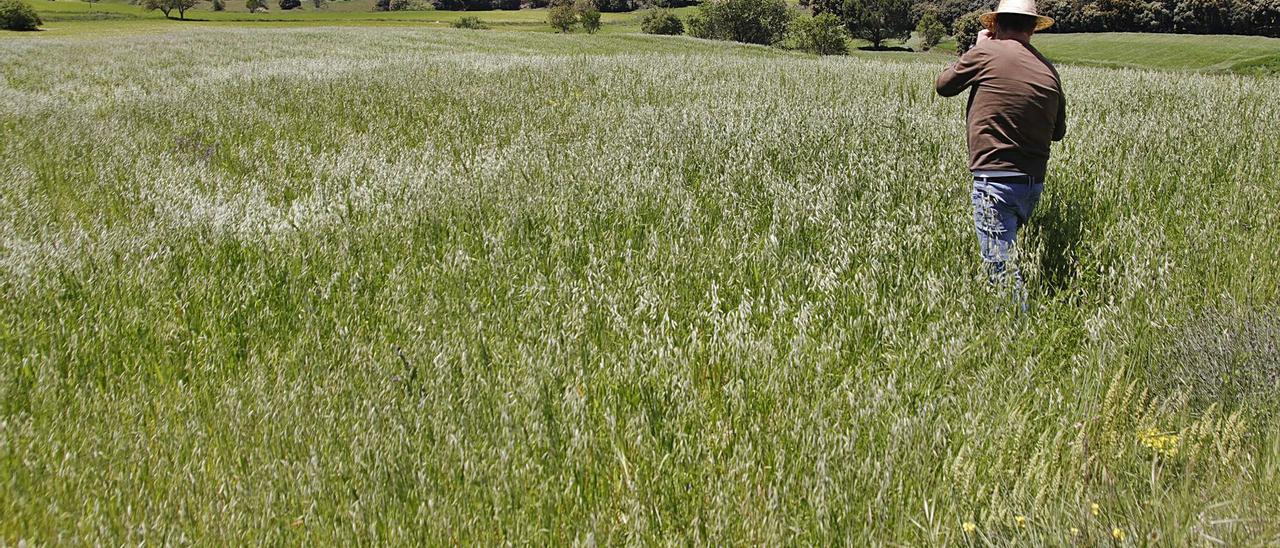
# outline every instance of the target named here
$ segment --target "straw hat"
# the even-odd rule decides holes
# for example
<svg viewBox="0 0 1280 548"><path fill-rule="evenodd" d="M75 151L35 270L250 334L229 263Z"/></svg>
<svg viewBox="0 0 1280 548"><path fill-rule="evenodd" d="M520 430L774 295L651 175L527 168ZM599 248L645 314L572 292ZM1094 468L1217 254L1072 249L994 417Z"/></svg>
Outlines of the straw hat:
<svg viewBox="0 0 1280 548"><path fill-rule="evenodd" d="M1054 24L1054 20L1050 17L1039 15L1036 8L1036 4L1035 0L1001 0L995 11L986 13L980 16L981 23L988 29L994 29L994 26L997 14L1005 13L1032 16L1037 18L1037 22L1036 31L1041 31L1046 29Z"/></svg>

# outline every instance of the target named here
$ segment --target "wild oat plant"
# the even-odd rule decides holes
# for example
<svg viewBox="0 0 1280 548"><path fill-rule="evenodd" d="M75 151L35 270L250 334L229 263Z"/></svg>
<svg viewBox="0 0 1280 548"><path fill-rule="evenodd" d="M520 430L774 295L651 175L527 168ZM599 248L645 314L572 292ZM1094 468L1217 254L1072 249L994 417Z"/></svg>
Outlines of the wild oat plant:
<svg viewBox="0 0 1280 548"><path fill-rule="evenodd" d="M1259 383L1230 396L1152 381L1156 369L1212 368L1221 353L1168 349L1209 312L1273 320L1280 289L1280 80L1063 67L1072 112L1069 139L1057 149L1045 201L1021 243L1030 309L1022 314L988 284L978 258L964 170L962 103L933 96L934 62L810 57L682 39L394 29L235 30L192 27L164 34L88 38L6 37L0 51L0 544L849 544L1272 544L1280 541L1280 433Z"/></svg>

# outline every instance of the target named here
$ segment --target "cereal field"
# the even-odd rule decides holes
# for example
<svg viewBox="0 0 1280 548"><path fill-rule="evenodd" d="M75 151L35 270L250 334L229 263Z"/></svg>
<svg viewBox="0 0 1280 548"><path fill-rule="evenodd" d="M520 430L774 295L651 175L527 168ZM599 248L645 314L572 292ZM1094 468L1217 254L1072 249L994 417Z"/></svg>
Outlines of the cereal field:
<svg viewBox="0 0 1280 548"><path fill-rule="evenodd" d="M686 39L397 29L190 29L164 33L80 38L7 37L0 42L0 543L109 544L908 544L1268 544L1280 542L1280 78L1062 67L1071 110L1068 140L1056 149L1047 191L1019 254L1031 297L1026 315L989 288L977 258L965 173L962 101L936 98L931 85L942 64L861 58L816 58Z"/></svg>

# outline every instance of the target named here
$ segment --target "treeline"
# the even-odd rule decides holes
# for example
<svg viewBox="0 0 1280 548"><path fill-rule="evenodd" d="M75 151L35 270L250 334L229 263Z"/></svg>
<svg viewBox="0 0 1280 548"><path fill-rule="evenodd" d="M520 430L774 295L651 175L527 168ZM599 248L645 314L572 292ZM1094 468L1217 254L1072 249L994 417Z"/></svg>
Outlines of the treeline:
<svg viewBox="0 0 1280 548"><path fill-rule="evenodd" d="M1280 37L1280 0L1039 0L1038 6L1041 13L1055 19L1055 25L1046 32L1076 33L1081 32L1135 32L1256 35ZM916 14L933 13L949 28L966 13L990 10L993 2L986 0L935 0L915 3Z"/></svg>
<svg viewBox="0 0 1280 548"><path fill-rule="evenodd" d="M551 0L433 0L429 2L437 9L443 10L466 11L493 10L515 10L523 8L542 8L547 7L551 4ZM668 8L681 7L696 4L698 0L596 0L597 9L602 12L624 12L647 8Z"/></svg>

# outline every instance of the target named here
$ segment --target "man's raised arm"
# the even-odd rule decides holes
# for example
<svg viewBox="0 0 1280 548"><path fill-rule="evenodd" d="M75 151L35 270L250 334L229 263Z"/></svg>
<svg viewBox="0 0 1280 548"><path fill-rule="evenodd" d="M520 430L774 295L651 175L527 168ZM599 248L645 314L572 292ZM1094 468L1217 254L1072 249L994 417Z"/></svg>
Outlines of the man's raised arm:
<svg viewBox="0 0 1280 548"><path fill-rule="evenodd" d="M974 79L980 72L985 60L983 53L974 48L967 52L955 63L944 71L937 79L935 85L937 93L944 97L952 97L959 94L972 84Z"/></svg>

